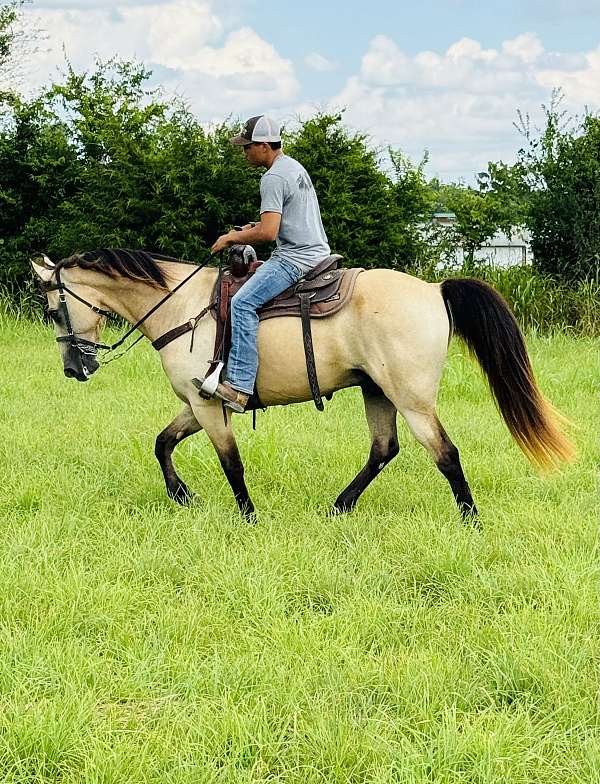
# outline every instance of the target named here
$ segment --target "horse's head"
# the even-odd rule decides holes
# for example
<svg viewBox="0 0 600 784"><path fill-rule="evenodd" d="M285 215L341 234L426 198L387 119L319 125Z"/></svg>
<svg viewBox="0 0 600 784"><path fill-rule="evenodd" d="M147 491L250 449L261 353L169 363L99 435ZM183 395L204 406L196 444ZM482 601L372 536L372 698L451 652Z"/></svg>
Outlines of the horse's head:
<svg viewBox="0 0 600 784"><path fill-rule="evenodd" d="M78 280L75 284L69 278L75 274L76 269L53 264L47 256L31 261L31 265L47 298L48 313L53 322L56 338L60 348L65 376L85 382L100 366L96 358L96 351L99 346L100 330L105 316L111 315L93 303L94 289Z"/></svg>

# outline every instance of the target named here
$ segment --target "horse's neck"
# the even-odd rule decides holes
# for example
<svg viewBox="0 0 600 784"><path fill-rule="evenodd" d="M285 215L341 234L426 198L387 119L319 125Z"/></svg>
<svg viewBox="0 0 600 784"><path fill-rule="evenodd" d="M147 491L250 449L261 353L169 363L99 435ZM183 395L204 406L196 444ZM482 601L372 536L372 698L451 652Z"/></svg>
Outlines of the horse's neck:
<svg viewBox="0 0 600 784"><path fill-rule="evenodd" d="M139 328L150 340L154 340L168 330L185 322L194 316L208 304L217 273L217 270L207 268L198 272L171 297L169 297ZM144 281L120 279L107 286L102 293L105 306L110 310L133 324L137 323L150 311L164 299L168 292L157 288ZM165 269L168 285L171 291L193 273L194 269L190 265L170 264Z"/></svg>

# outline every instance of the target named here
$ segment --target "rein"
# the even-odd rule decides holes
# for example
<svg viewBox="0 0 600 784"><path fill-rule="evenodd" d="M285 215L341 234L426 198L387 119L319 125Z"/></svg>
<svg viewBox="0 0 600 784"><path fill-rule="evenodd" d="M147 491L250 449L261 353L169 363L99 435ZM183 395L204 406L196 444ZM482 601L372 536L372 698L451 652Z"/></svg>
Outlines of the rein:
<svg viewBox="0 0 600 784"><path fill-rule="evenodd" d="M60 273L60 267L56 267L56 284L44 284L44 291L59 291L59 311L63 316L68 335L56 337L56 341L69 343L83 354L93 355L99 350L111 353L121 346L140 326L193 277L202 269L206 267L212 257L209 257L206 261L194 268L193 272L171 290L124 334L119 340L110 345L79 338L73 330L66 299L66 292L94 312L106 317L115 315L111 312L100 308L87 301L63 283ZM102 364L108 364L126 353L145 337L142 333L138 338L131 343L124 351L102 362ZM206 313L196 316L196 321ZM204 310L209 312L210 306Z"/></svg>

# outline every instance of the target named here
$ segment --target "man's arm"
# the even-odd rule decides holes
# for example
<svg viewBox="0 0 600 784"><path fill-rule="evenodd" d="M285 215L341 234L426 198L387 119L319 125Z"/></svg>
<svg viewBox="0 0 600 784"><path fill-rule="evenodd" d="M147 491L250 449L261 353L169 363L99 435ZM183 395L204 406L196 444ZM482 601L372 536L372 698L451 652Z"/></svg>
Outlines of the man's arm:
<svg viewBox="0 0 600 784"><path fill-rule="evenodd" d="M234 244L258 244L271 242L277 238L281 221L281 214L277 212L262 212L260 221L253 226L249 224L237 231L233 230L219 237L212 247L211 252L216 253L227 248Z"/></svg>

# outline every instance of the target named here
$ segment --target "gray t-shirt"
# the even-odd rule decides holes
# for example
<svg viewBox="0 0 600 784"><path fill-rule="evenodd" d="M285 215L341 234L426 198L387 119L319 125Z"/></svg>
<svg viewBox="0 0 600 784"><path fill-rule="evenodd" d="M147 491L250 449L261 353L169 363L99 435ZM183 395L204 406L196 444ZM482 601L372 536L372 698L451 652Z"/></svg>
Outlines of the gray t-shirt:
<svg viewBox="0 0 600 784"><path fill-rule="evenodd" d="M274 162L269 170L262 176L260 185L261 201L260 212L275 212L281 214L281 222L276 242L277 247L270 258L287 260L295 265L303 272L307 272L330 254L330 248L323 226L318 202L314 187L308 174L302 165L291 157L281 154Z"/></svg>

